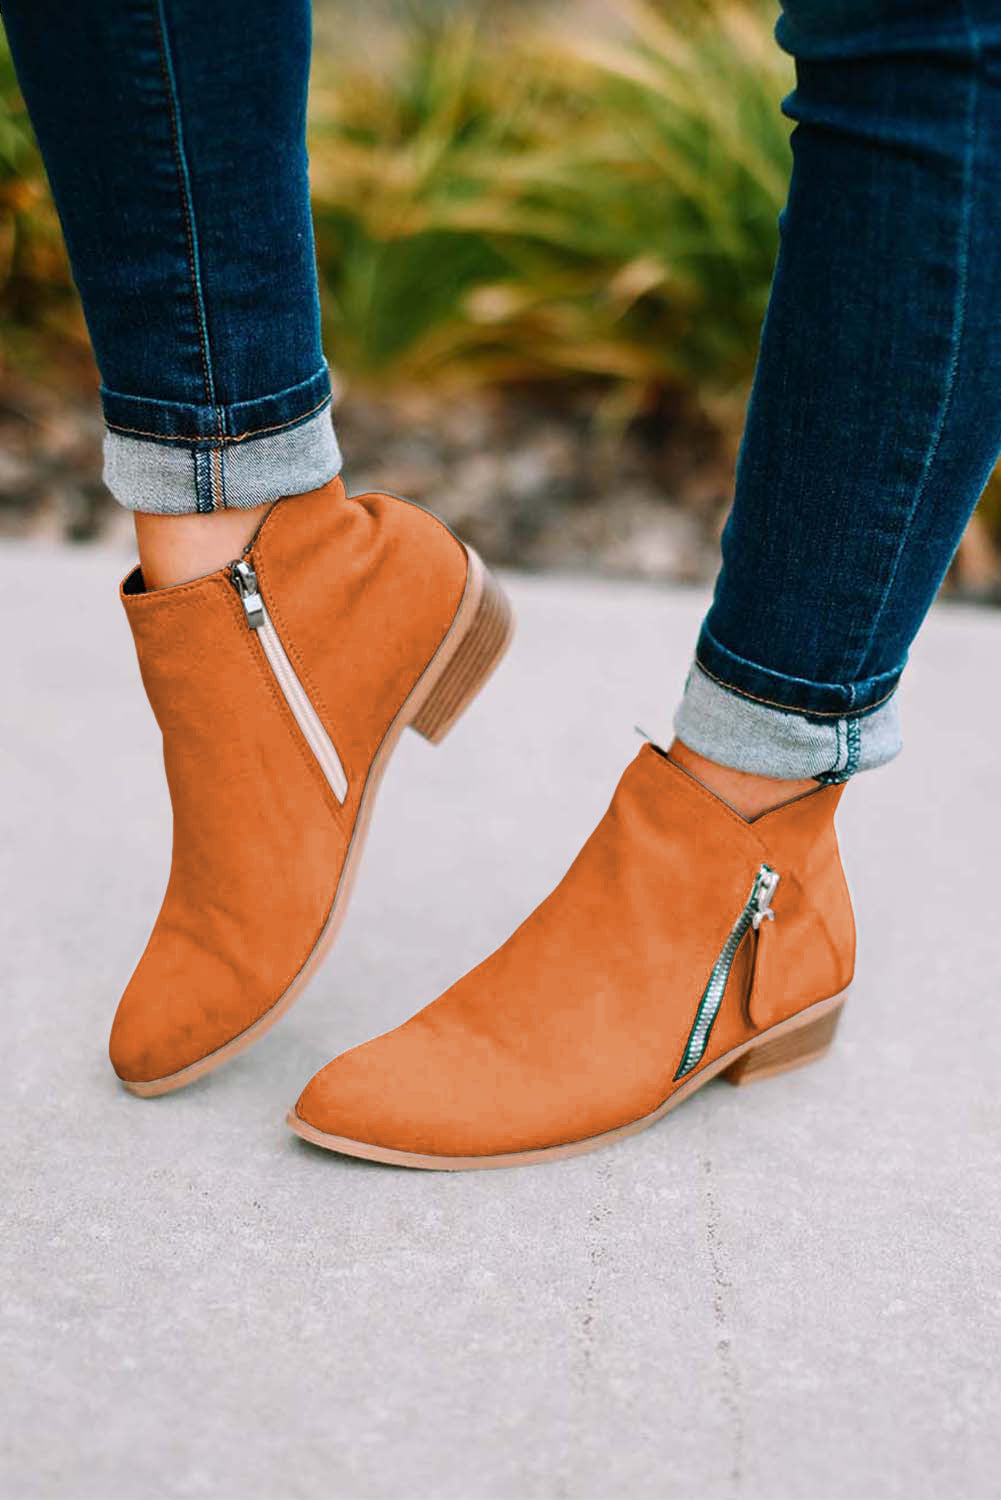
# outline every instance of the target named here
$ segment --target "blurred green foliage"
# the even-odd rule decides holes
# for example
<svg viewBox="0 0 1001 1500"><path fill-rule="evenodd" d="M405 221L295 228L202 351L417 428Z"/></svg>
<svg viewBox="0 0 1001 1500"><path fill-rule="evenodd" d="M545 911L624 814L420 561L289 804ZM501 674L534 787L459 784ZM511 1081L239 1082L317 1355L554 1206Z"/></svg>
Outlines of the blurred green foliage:
<svg viewBox="0 0 1001 1500"><path fill-rule="evenodd" d="M26 111L18 91L10 56L0 31L0 374L8 363L32 370L50 362L65 339L79 347L86 339L56 217Z"/></svg>
<svg viewBox="0 0 1001 1500"><path fill-rule="evenodd" d="M316 47L310 121L314 210L328 349L341 377L356 385L559 382L593 385L609 419L618 426L644 410L690 411L731 437L738 431L767 295L790 164L787 126L777 104L791 84L791 64L773 43L771 8L753 0L621 0L610 35L574 28L575 8L525 9L498 25L489 7L411 7L404 23L379 34L367 49ZM43 173L5 45L0 36L0 365L39 371L87 343ZM985 498L984 513L1001 536L1001 484Z"/></svg>
<svg viewBox="0 0 1001 1500"><path fill-rule="evenodd" d="M422 22L417 15L372 58L335 63L318 47L311 107L311 148L318 255L333 362L348 380L411 381L594 380L626 411L639 409L666 387L695 399L743 392L751 369L776 241L776 220L788 174L787 130L776 105L789 80L787 60L775 49L766 12L746 3L688 0L667 10L648 4L623 4L620 35L581 43L539 18L498 27L469 7ZM29 359L53 331L82 340L82 325L68 317L70 283L42 173L5 49L0 54L0 331L7 360Z"/></svg>
<svg viewBox="0 0 1001 1500"><path fill-rule="evenodd" d="M789 170L788 130L777 107L791 76L761 8L704 0L663 10L647 4L624 4L621 36L580 41L537 23L499 41L465 16L413 31L385 69L316 73L312 151L318 243L335 359L348 374L477 380L600 380L620 407L639 409L666 386L697 399L743 394L752 368Z"/></svg>

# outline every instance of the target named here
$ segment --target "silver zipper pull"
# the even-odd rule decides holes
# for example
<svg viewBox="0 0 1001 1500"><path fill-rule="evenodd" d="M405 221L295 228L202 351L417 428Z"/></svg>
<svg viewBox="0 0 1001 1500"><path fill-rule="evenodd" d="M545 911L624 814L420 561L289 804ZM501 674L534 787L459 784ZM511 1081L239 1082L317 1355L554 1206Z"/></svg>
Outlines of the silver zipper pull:
<svg viewBox="0 0 1001 1500"><path fill-rule="evenodd" d="M779 874L767 865L762 865L756 878L751 899L752 915L751 919L754 930L758 929L764 920L775 920L775 915L770 905L780 879Z"/></svg>
<svg viewBox="0 0 1001 1500"><path fill-rule="evenodd" d="M231 580L239 595L245 611L250 628L257 630L264 624L265 617L263 601L260 594L256 572L250 563L241 559L230 563L230 574Z"/></svg>

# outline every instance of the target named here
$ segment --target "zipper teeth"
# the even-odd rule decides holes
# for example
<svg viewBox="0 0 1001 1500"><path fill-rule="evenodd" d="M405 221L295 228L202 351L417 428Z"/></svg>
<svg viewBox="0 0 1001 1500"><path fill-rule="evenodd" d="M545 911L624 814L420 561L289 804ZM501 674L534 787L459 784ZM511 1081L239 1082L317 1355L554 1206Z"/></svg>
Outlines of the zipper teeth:
<svg viewBox="0 0 1001 1500"><path fill-rule="evenodd" d="M713 1024L718 1013L736 954L759 909L758 900L761 891L775 874L768 865L762 865L756 875L752 890L715 963L696 1011L695 1019L674 1080L684 1076L700 1061L706 1049ZM769 897L774 889L772 884Z"/></svg>
<svg viewBox="0 0 1001 1500"><path fill-rule="evenodd" d="M348 788L347 777L336 749L299 679L275 629L270 616L262 601L263 621L256 631L277 683L277 684L336 798L342 805L346 797Z"/></svg>

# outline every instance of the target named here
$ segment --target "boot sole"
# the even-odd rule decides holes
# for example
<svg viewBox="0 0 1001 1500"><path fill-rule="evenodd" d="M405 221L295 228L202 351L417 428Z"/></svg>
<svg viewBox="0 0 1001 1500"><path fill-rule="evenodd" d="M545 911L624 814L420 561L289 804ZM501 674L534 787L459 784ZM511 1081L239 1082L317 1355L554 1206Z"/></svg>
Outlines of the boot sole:
<svg viewBox="0 0 1001 1500"><path fill-rule="evenodd" d="M615 1129L577 1141L537 1149L492 1155L451 1157L405 1152L323 1133L306 1122L292 1109L286 1119L292 1130L307 1142L334 1152L371 1161L424 1170L455 1171L526 1166L585 1154L646 1130L719 1074L734 1086L772 1076L817 1060L828 1050L835 1033L847 990L817 1003L774 1026L701 1068L654 1111Z"/></svg>
<svg viewBox="0 0 1001 1500"><path fill-rule="evenodd" d="M513 612L506 595L472 548L465 547L468 563L464 592L450 628L387 731L371 765L359 805L359 810L330 911L317 941L303 968L277 1002L250 1026L220 1048L175 1073L150 1081L120 1081L129 1092L142 1097L153 1097L178 1090L208 1074L259 1040L294 1004L326 957L345 917L367 835L378 789L395 746L406 727L411 727L434 745L442 741L497 667L510 644L514 626Z"/></svg>

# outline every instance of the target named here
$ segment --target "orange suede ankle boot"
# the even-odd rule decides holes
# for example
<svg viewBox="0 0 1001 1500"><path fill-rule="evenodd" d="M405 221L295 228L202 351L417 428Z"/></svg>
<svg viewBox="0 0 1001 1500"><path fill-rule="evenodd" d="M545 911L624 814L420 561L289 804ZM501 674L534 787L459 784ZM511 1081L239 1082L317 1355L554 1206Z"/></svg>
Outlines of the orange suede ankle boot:
<svg viewBox="0 0 1001 1500"><path fill-rule="evenodd" d="M501 657L510 636L510 614L505 598L480 561L437 520L415 505L380 493L348 499L339 483L319 493L276 502L241 559L195 582L147 593L138 568L122 584L122 599L134 635L143 681L160 728L174 820L172 863L167 892L148 945L119 1005L109 1043L113 1067L131 1091L150 1096L175 1089L209 1071L263 1034L297 997L333 940L349 897L379 781L402 730L409 725L433 742L441 739Z"/></svg>
<svg viewBox="0 0 1001 1500"><path fill-rule="evenodd" d="M811 1061L829 1046L854 966L854 923L832 820L842 787L819 788L749 823L650 744L625 772L608 811L559 886L499 950L404 1025L333 1060L306 1088L288 1122L304 1139L343 1153L414 1167L449 1169L518 1165L580 1153L645 1128L719 1073L735 1084Z"/></svg>

